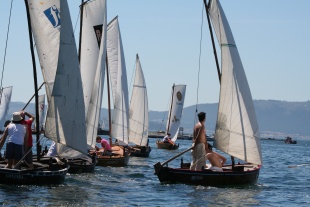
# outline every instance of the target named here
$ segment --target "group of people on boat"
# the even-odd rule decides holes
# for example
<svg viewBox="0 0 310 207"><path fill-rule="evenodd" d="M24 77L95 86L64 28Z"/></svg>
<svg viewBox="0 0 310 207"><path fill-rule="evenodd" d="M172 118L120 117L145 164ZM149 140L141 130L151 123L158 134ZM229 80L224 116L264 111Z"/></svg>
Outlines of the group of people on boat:
<svg viewBox="0 0 310 207"><path fill-rule="evenodd" d="M174 142L172 141L170 136L172 135L169 133L168 132L166 136L165 135L162 141L164 142L162 143L171 143L169 144L174 145Z"/></svg>
<svg viewBox="0 0 310 207"><path fill-rule="evenodd" d="M209 161L211 165L210 170L218 171L222 171L222 168L226 161L225 157L216 152L212 151L212 145L207 142L206 135L205 123L206 119L206 113L201 111L198 115L198 121L196 125L194 126L193 135L192 152L191 150L192 157L192 161L190 166L190 170L198 170L205 169L206 167L206 160L208 160Z"/></svg>
<svg viewBox="0 0 310 207"><path fill-rule="evenodd" d="M6 146L5 157L7 160L7 164L4 168L17 168L20 166L22 159L27 164L29 169L33 169L32 138L32 132L31 127L35 117L28 113L29 112L21 111L13 113L11 121L6 121L4 125L5 129L1 138L0 143L0 151L6 141ZM25 116L29 117L26 121Z"/></svg>
<svg viewBox="0 0 310 207"><path fill-rule="evenodd" d="M296 144L297 142L297 141L292 139L292 138L288 136L289 137L285 137L287 138L283 141L287 144Z"/></svg>

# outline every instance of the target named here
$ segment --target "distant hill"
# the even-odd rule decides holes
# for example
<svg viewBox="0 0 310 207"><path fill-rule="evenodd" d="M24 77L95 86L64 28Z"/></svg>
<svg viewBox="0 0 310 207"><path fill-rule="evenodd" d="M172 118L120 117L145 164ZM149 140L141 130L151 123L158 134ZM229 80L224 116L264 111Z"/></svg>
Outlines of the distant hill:
<svg viewBox="0 0 310 207"><path fill-rule="evenodd" d="M255 100L254 103L258 122L261 133L270 133L297 134L304 136L310 136L310 101L302 102L292 102L272 100ZM216 120L218 105L216 102L211 104L200 104L197 106L198 112L202 111L206 112L207 116L206 127L207 125L207 133L210 134L214 132ZM149 118L150 122L149 125L150 131L165 130L166 121L168 116L167 111L149 111ZM194 123L196 106L184 107L181 125L184 129L184 133L191 133ZM11 116L14 111L18 111L24 107L26 103L18 102L11 102L7 119L11 119ZM102 116L106 120L108 120L108 111L104 107L101 112ZM31 104L25 109L34 114L34 104Z"/></svg>

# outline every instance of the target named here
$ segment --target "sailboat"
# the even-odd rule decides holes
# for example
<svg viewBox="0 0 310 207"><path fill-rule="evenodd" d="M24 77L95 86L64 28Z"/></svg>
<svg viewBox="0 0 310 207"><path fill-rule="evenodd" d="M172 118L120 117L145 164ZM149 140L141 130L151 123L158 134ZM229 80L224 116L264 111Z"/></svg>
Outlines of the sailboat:
<svg viewBox="0 0 310 207"><path fill-rule="evenodd" d="M182 116L185 97L186 87L186 85L175 85L175 83L172 87L172 93L170 101L170 107L168 115L167 123L166 128L166 135L171 134L169 135L173 138L170 140L174 143L167 143L160 140L156 140L156 142L157 148L162 149L169 149L174 150L179 148L179 144L175 144L176 140L177 140L180 123Z"/></svg>
<svg viewBox="0 0 310 207"><path fill-rule="evenodd" d="M1 130L4 126L6 121L6 117L8 112L11 99L12 92L13 86L9 86L11 87L6 87L1 89L0 94L0 126ZM4 131L0 130L0 134L1 133Z"/></svg>
<svg viewBox="0 0 310 207"><path fill-rule="evenodd" d="M151 148L148 144L148 128L149 130L148 103L147 90L145 81L141 65L138 54L136 56L136 67L135 76L130 104L129 125L129 142L134 143L136 146L130 146L130 155L138 157L148 157L150 152L151 152Z"/></svg>
<svg viewBox="0 0 310 207"><path fill-rule="evenodd" d="M180 183L211 186L226 185L249 184L257 181L262 163L262 157L259 131L253 102L250 90L237 48L229 25L219 0L210 0L208 6L205 0L204 3L207 14L209 24L211 39L213 39L209 17L212 21L213 27L217 36L221 49L221 53L222 71L218 70L220 81L220 91L218 112L214 138L214 146L219 150L232 156L232 165L223 165L222 172L213 171L209 169L204 169L197 171L190 170L189 165L181 160L181 164L180 168L172 168L165 166L172 160L190 150L190 148L162 164L159 162L154 165L155 173L158 177L161 183ZM241 160L236 165L234 158ZM212 41L214 51L215 49L214 44Z"/></svg>
<svg viewBox="0 0 310 207"><path fill-rule="evenodd" d="M110 144L112 148L112 156L98 156L98 161L97 165L102 166L111 166L118 167L127 165L129 161L129 151L127 147L128 143L129 108L128 89L125 61L121 37L119 25L117 16L107 25L107 86L108 99L109 121L109 136ZM113 113L113 117L111 116L110 97L110 79L111 81L111 87L112 95L114 106ZM117 140L117 144L112 144L112 137Z"/></svg>
<svg viewBox="0 0 310 207"><path fill-rule="evenodd" d="M86 149L90 150L95 148L98 125L102 98L104 76L106 53L106 0L100 0L96 1L87 1L81 5L81 20L79 52L79 57L82 81L83 85L83 91L85 107L86 127L86 134L85 138L87 143ZM69 173L78 173L93 172L97 163L97 156L94 154L85 156L83 153L79 153L75 150L66 148L66 157L70 166Z"/></svg>
<svg viewBox="0 0 310 207"><path fill-rule="evenodd" d="M36 42L37 50L44 76L49 107L46 123L45 132L46 136L55 141L68 145L72 144L76 149L82 151L84 150L78 141L79 134L83 132L84 120L74 119L79 112L84 112L84 105L82 100L83 96L76 93L72 90L72 86L81 86L80 75L76 71L78 65L78 61L74 62L75 43L73 37L71 21L67 1L61 0L43 0L39 2L35 0L25 0L25 4L27 13L29 35L35 86L36 120L36 139L37 159L33 161L34 169L29 169L27 165L21 161L18 169L10 169L4 168L5 161L0 163L0 183L24 185L31 185L36 184L40 185L51 184L58 184L63 183L69 168L65 159L61 159L53 157L44 160L40 158L41 150L39 130L38 92L35 57L32 37ZM76 139L74 140L65 139L69 137ZM46 32L52 35L45 35ZM62 11L60 16L60 10Z"/></svg>

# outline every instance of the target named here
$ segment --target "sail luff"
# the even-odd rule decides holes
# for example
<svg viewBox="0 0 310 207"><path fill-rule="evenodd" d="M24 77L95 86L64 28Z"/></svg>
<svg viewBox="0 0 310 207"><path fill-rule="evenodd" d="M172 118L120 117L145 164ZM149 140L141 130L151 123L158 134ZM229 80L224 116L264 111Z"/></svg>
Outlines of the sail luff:
<svg viewBox="0 0 310 207"><path fill-rule="evenodd" d="M220 150L240 159L253 163L258 164L262 163L259 131L253 102L250 90L242 64L234 39L227 20L219 1L213 0L210 6L209 14L221 48L221 56L222 68L221 81L220 96L218 114L215 136L215 146Z"/></svg>

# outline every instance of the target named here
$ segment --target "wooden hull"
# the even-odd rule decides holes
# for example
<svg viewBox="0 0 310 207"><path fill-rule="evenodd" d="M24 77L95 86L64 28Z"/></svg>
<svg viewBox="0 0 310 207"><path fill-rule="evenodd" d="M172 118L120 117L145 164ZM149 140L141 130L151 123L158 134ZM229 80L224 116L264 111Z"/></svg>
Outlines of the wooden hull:
<svg viewBox="0 0 310 207"><path fill-rule="evenodd" d="M296 140L292 141L286 141L285 139L284 143L287 144L297 144L297 141Z"/></svg>
<svg viewBox="0 0 310 207"><path fill-rule="evenodd" d="M231 166L227 166L223 167L224 172L219 172L206 169L206 170L197 171L189 170L189 168L177 168L163 167L160 163L154 164L155 171L155 175L157 175L161 183L181 183L194 185L211 186L217 186L240 185L249 184L257 182L258 177L259 175L259 171L261 166L248 164L244 165L236 165L235 170L231 170Z"/></svg>
<svg viewBox="0 0 310 207"><path fill-rule="evenodd" d="M45 185L62 184L64 181L69 167L66 165L59 165L56 163L52 163L49 165L44 164L35 162L33 162L34 168L35 169L31 170L27 169L27 166L22 164L20 169L10 169L4 168L6 161L2 161L0 164L0 183L3 184L27 185Z"/></svg>
<svg viewBox="0 0 310 207"><path fill-rule="evenodd" d="M156 140L156 145L158 149L162 149L175 150L179 148L179 144L175 145L177 144L173 145L169 143L165 143L159 140Z"/></svg>
<svg viewBox="0 0 310 207"><path fill-rule="evenodd" d="M101 166L105 167L109 166L114 167L123 167L128 165L129 160L129 156L128 155L126 156L119 155L115 156L99 156L98 159L97 166Z"/></svg>
<svg viewBox="0 0 310 207"><path fill-rule="evenodd" d="M87 173L93 173L95 169L95 167L97 163L97 155L92 161L80 158L74 159L69 159L67 162L70 167L68 171L68 172L72 174Z"/></svg>
<svg viewBox="0 0 310 207"><path fill-rule="evenodd" d="M132 146L130 150L130 156L139 157L149 157L149 155L151 151L151 147L149 146L141 146L135 145L137 146Z"/></svg>

